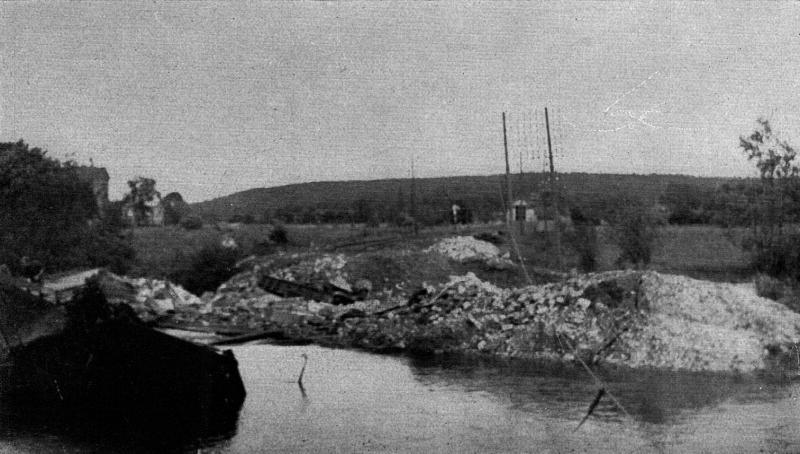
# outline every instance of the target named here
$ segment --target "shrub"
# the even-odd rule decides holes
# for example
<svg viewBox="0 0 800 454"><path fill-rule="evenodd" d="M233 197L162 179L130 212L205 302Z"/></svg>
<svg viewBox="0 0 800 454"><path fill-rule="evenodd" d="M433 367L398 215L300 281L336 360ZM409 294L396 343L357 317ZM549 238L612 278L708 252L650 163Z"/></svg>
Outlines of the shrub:
<svg viewBox="0 0 800 454"><path fill-rule="evenodd" d="M773 277L788 278L795 280L800 280L800 233L777 235L770 239L766 236L750 237L745 239L743 246L751 253L751 266L757 271Z"/></svg>
<svg viewBox="0 0 800 454"><path fill-rule="evenodd" d="M587 224L579 224L575 226L574 231L569 233L566 238L573 250L577 253L581 270L585 272L590 272L595 270L597 263L597 258L599 247L596 229L593 225Z"/></svg>
<svg viewBox="0 0 800 454"><path fill-rule="evenodd" d="M205 246L190 258L190 264L186 268L176 271L169 276L171 280L178 283L188 290L198 295L206 291L214 291L218 286L232 277L237 272L236 263L241 257L238 249L224 247L220 244L215 242Z"/></svg>
<svg viewBox="0 0 800 454"><path fill-rule="evenodd" d="M796 280L789 279L784 281L774 277L763 274L758 274L754 281L756 292L759 296L773 300L783 305L796 312L800 312L800 289Z"/></svg>
<svg viewBox="0 0 800 454"><path fill-rule="evenodd" d="M273 228L269 235L269 240L276 244L283 245L288 244L289 241L287 229L281 224L276 224Z"/></svg>
<svg viewBox="0 0 800 454"><path fill-rule="evenodd" d="M86 257L88 264L94 267L105 267L118 274L124 274L129 271L135 258L135 251L130 242L114 232L103 227L99 227L94 234L88 236L82 247L86 252Z"/></svg>
<svg viewBox="0 0 800 454"><path fill-rule="evenodd" d="M622 208L615 221L614 230L616 241L621 250L618 264L629 262L635 265L646 265L650 263L657 236L656 226L652 214L652 210L641 200L632 199L619 202Z"/></svg>
<svg viewBox="0 0 800 454"><path fill-rule="evenodd" d="M188 216L182 220L180 224L183 229L190 230L197 230L203 227L203 220L196 216Z"/></svg>
<svg viewBox="0 0 800 454"><path fill-rule="evenodd" d="M763 297L771 299L776 301L783 297L785 288L784 284L779 279L763 274L758 274L755 279L755 286L757 295Z"/></svg>
<svg viewBox="0 0 800 454"><path fill-rule="evenodd" d="M164 207L164 225L180 225L181 221L190 214L190 210L189 205L185 202L180 194L176 192L173 192L166 195L161 202Z"/></svg>

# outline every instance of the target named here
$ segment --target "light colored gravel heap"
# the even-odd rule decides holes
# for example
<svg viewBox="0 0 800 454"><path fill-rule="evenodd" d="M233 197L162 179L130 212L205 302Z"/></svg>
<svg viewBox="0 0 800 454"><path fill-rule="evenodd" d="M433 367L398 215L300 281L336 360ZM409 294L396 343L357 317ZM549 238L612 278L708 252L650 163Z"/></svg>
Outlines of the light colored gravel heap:
<svg viewBox="0 0 800 454"><path fill-rule="evenodd" d="M347 273L343 270L347 262L343 254L326 254L313 259L305 260L291 266L273 271L269 274L273 277L289 281L305 283L318 282L330 282L342 286L346 286L349 291L349 285L346 284L348 277Z"/></svg>
<svg viewBox="0 0 800 454"><path fill-rule="evenodd" d="M513 266L508 254L503 255L498 247L488 242L477 239L471 236L458 236L444 239L425 250L425 252L429 252L439 253L459 262L476 261L480 261L497 268L505 268Z"/></svg>
<svg viewBox="0 0 800 454"><path fill-rule="evenodd" d="M647 316L641 325L625 334L623 341L629 354L611 359L633 367L650 366L677 369L727 371L748 371L763 368L767 354L766 347L796 344L800 339L800 315L771 300L757 296L753 284L731 284L702 281L680 276L658 274L651 271L642 277L641 294L648 307Z"/></svg>

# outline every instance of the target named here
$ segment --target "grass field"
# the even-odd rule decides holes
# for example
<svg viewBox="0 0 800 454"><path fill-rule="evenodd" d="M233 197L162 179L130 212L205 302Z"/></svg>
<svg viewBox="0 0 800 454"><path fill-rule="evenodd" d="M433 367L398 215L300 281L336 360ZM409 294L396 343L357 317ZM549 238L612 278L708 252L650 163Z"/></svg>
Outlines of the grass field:
<svg viewBox="0 0 800 454"><path fill-rule="evenodd" d="M413 254L443 238L456 235L468 235L505 229L504 225L486 224L463 226L442 226L423 229L416 235L407 228L391 227L366 227L362 225L286 225L290 243L285 246L270 245L268 241L272 226L257 224L236 224L219 226L206 226L198 230L187 230L177 227L153 227L136 229L132 242L138 256L130 274L163 278L175 270L186 266L194 254L205 245L219 243L226 237L234 238L244 255L266 255L281 250L291 253L343 252L352 255L372 254L372 258L364 258L361 268L375 277L391 274L414 276L414 281L424 278L425 267L415 269ZM650 268L658 271L720 281L741 281L752 278L747 256L740 246L744 230L702 226L667 226L660 229ZM528 233L522 236L516 231L514 237L527 264L531 267L557 268L557 260L550 236L540 233ZM601 229L599 233L599 249L597 267L599 271L614 269L619 250L610 238L610 232ZM577 266L578 258L564 242L564 271ZM521 275L502 275L495 273L492 277L497 283L511 285L520 283ZM431 278L440 277L454 269L429 263ZM513 243L506 234L507 242L501 247L514 251ZM403 263L393 263L392 257Z"/></svg>

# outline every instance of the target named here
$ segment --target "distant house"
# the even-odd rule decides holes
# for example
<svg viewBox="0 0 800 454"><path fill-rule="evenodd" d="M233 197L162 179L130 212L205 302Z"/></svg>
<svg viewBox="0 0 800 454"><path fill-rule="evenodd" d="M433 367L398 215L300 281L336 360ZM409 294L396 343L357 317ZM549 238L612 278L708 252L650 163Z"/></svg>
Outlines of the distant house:
<svg viewBox="0 0 800 454"><path fill-rule="evenodd" d="M511 222L522 222L535 223L537 220L536 209L524 200L515 200L506 215L507 219Z"/></svg>
<svg viewBox="0 0 800 454"><path fill-rule="evenodd" d="M94 195L99 215L102 216L109 204L108 191L109 175L105 168L90 166L77 166L75 170L78 179L90 185Z"/></svg>
<svg viewBox="0 0 800 454"><path fill-rule="evenodd" d="M529 225L532 225L534 230L538 232L553 231L556 226L553 215L552 209L544 203L543 198L539 193L533 193L525 200L521 199L513 202L511 208L507 211L506 216L507 220L512 223L517 223L522 222ZM570 229L572 226L572 221L569 216L559 215L559 222L563 228Z"/></svg>

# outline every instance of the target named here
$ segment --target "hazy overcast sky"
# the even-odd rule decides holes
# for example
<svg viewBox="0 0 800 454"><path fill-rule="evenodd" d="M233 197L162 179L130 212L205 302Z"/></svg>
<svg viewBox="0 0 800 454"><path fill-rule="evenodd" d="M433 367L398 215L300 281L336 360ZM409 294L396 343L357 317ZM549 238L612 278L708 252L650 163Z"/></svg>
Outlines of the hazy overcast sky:
<svg viewBox="0 0 800 454"><path fill-rule="evenodd" d="M501 113L507 111L513 169L540 170L545 146L543 108L549 106L559 169L566 171L722 175L754 175L738 148L738 136L752 130L756 117L764 115L796 145L800 145L800 15L798 3L610 3L390 2L286 3L268 1L257 3L229 2L62 2L8 2L0 4L0 141L23 139L58 156L106 167L111 175L111 196L118 199L126 189L126 180L139 175L154 177L162 194L179 190L188 201L198 201L246 189L317 180L371 179L408 176L413 154L418 176L500 173L504 170Z"/></svg>

